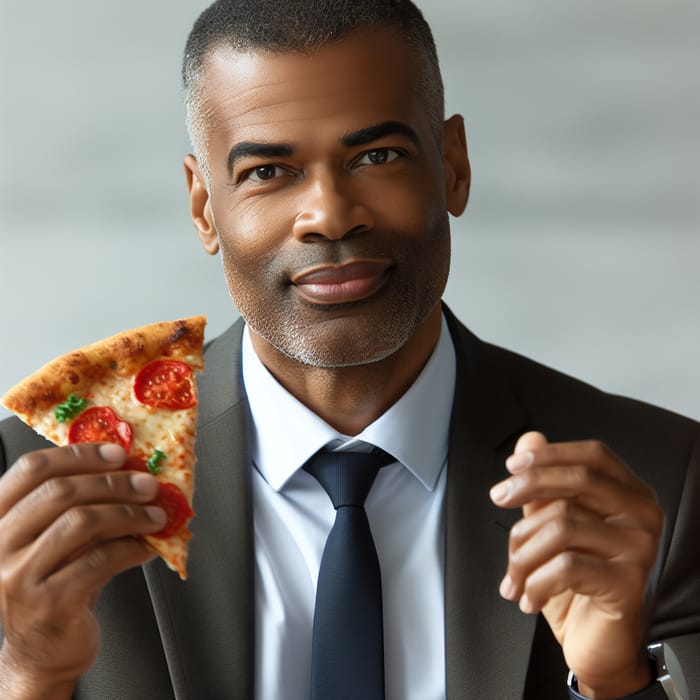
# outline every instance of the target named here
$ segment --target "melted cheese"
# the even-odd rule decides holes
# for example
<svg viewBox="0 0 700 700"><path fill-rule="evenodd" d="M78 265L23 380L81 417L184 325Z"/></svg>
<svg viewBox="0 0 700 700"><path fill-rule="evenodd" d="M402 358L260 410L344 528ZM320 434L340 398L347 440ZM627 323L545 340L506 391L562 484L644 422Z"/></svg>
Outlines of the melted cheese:
<svg viewBox="0 0 700 700"><path fill-rule="evenodd" d="M109 406L116 412L120 419L128 422L134 431L130 455L148 460L157 448L167 456L159 465L158 480L175 483L191 501L193 486L191 468L193 464L192 450L194 445L196 409L173 410L146 406L137 401L132 391L132 380L115 375L99 385L93 386L90 392L82 398L88 399L88 406ZM34 429L58 445L67 445L70 422L58 424L52 411L35 421Z"/></svg>

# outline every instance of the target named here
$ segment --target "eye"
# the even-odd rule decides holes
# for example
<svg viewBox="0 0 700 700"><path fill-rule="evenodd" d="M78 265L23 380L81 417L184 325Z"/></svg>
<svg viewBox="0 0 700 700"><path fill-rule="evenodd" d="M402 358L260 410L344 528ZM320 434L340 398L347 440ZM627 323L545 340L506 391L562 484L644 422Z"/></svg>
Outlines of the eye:
<svg viewBox="0 0 700 700"><path fill-rule="evenodd" d="M398 150L391 148L378 148L365 152L356 162L357 165L381 165L386 164L398 158L402 155Z"/></svg>
<svg viewBox="0 0 700 700"><path fill-rule="evenodd" d="M242 181L247 180L255 182L260 182L272 180L286 172L281 167L273 164L266 164L254 168L243 173L240 179Z"/></svg>

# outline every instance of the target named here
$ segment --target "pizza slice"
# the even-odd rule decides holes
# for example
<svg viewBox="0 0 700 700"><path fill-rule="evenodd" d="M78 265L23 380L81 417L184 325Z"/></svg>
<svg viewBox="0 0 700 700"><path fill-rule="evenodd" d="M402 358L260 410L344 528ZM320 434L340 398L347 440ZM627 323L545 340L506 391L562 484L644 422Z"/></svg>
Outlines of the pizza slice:
<svg viewBox="0 0 700 700"><path fill-rule="evenodd" d="M188 524L193 515L192 506L195 457L194 450L197 410L197 392L195 373L204 370L203 343L205 316L152 324L121 333L54 359L6 393L0 402L40 434L59 446L85 442L112 442L123 445L129 456L123 468L150 471L159 480L159 493L155 502L168 512L168 521L162 532L145 536L147 542L182 579L186 578L187 543L191 536Z"/></svg>

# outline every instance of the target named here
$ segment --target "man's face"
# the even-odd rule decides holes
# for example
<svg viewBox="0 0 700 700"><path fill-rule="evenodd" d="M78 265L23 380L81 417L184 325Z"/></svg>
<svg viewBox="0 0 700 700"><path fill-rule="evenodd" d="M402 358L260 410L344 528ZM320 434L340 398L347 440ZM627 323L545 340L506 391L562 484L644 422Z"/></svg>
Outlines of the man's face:
<svg viewBox="0 0 700 700"><path fill-rule="evenodd" d="M448 209L461 214L467 195L455 195L454 176L445 177L446 161L418 83L420 64L413 52L391 32L372 28L308 54L218 51L211 56L205 71L205 94L210 130L208 149L210 177L208 191L190 158L192 215L209 253L221 252L224 271L232 298L257 340L304 364L325 367L351 366L378 361L399 350L437 308L448 277L450 251ZM461 132L461 121L450 130Z"/></svg>

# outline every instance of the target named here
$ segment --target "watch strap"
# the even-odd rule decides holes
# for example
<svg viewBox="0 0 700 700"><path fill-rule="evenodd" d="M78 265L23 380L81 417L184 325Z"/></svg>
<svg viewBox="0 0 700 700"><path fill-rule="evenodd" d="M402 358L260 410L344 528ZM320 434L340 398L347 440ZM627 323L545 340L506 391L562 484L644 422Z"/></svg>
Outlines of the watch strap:
<svg viewBox="0 0 700 700"><path fill-rule="evenodd" d="M673 700L683 700L680 696L672 695L668 695L661 682L657 680L645 688L633 694L617 700L669 700L670 697ZM591 700L588 696L583 695L578 692L578 683L573 673L569 673L568 684L568 689L570 700Z"/></svg>

